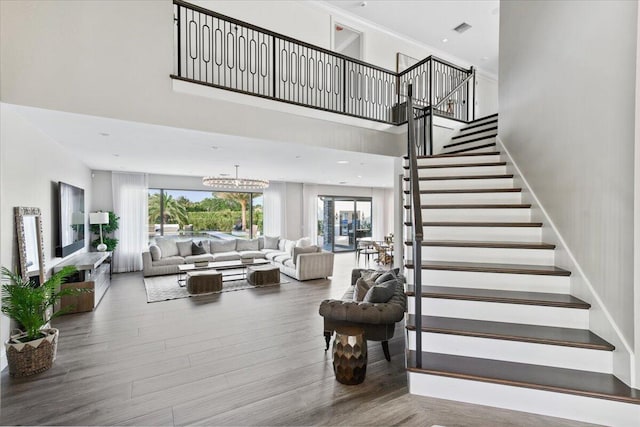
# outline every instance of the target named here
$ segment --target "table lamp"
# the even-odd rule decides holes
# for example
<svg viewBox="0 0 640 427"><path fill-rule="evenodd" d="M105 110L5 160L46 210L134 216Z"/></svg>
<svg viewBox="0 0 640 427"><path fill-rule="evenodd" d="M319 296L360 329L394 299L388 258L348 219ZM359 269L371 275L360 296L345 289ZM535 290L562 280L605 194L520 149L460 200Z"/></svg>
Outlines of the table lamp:
<svg viewBox="0 0 640 427"><path fill-rule="evenodd" d="M103 243L102 224L109 224L109 212L98 212L94 213L89 213L89 220L90 224L98 224L100 232L100 244L96 247L97 251L103 252L107 250L107 245Z"/></svg>

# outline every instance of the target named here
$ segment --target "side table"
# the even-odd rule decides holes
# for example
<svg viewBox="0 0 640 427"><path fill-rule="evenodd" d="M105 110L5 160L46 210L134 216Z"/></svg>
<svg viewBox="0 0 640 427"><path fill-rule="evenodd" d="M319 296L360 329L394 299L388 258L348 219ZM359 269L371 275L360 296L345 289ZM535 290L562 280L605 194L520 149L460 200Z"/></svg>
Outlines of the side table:
<svg viewBox="0 0 640 427"><path fill-rule="evenodd" d="M364 331L362 328L353 326L343 326L336 329L336 333L333 344L333 366L336 380L343 384L354 385L362 383L365 379L367 363L367 343L364 337Z"/></svg>

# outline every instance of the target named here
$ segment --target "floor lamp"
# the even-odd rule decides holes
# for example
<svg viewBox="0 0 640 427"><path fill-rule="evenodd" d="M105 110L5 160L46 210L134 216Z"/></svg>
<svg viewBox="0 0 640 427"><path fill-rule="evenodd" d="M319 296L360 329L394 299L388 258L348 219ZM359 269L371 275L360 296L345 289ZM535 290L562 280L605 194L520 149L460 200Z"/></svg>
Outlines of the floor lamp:
<svg viewBox="0 0 640 427"><path fill-rule="evenodd" d="M89 213L89 220L90 224L94 225L95 224L99 225L100 235L100 244L96 247L97 251L103 252L107 250L107 245L103 243L103 239L102 226L104 224L109 224L109 212L97 212L95 213Z"/></svg>

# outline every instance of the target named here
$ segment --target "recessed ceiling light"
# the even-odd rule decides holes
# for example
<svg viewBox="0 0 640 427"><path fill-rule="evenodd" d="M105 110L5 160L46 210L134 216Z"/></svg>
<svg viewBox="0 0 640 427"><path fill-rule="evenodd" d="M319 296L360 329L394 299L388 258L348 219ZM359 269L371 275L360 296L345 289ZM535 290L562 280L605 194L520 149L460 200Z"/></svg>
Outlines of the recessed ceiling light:
<svg viewBox="0 0 640 427"><path fill-rule="evenodd" d="M299 159L303 156L298 155L294 157L297 159Z"/></svg>
<svg viewBox="0 0 640 427"><path fill-rule="evenodd" d="M362 162L359 164L362 166L366 165L366 163Z"/></svg>
<svg viewBox="0 0 640 427"><path fill-rule="evenodd" d="M336 162L339 164L347 164L350 162L346 160L341 160Z"/></svg>
<svg viewBox="0 0 640 427"><path fill-rule="evenodd" d="M220 148L217 146L211 146L212 151L213 150L216 150Z"/></svg>
<svg viewBox="0 0 640 427"><path fill-rule="evenodd" d="M465 22L462 22L462 23L455 27L453 30L461 34L472 28L473 27L469 24Z"/></svg>
<svg viewBox="0 0 640 427"><path fill-rule="evenodd" d="M99 132L100 137L101 136L105 136L104 137L110 136L110 134L105 132Z"/></svg>
<svg viewBox="0 0 640 427"><path fill-rule="evenodd" d="M483 61L487 61L489 58L490 57L484 56L481 58Z"/></svg>
<svg viewBox="0 0 640 427"><path fill-rule="evenodd" d="M440 41L442 41L442 43L447 43L448 42L448 38L444 38Z"/></svg>
<svg viewBox="0 0 640 427"><path fill-rule="evenodd" d="M358 175L357 178L362 178L362 176L360 175Z"/></svg>
<svg viewBox="0 0 640 427"><path fill-rule="evenodd" d="M113 154L114 157L120 157L120 155L118 154Z"/></svg>
<svg viewBox="0 0 640 427"><path fill-rule="evenodd" d="M226 173L220 173L219 176L223 177L230 176L230 174Z"/></svg>
<svg viewBox="0 0 640 427"><path fill-rule="evenodd" d="M341 181L338 183L342 185L347 184L347 181Z"/></svg>

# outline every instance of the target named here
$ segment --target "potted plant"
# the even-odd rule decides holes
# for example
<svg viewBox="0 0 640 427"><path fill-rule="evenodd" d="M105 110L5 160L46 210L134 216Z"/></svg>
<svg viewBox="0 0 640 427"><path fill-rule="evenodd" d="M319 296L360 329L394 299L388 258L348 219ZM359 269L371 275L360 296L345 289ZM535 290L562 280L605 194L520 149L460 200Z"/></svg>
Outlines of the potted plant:
<svg viewBox="0 0 640 427"><path fill-rule="evenodd" d="M102 224L103 242L107 247L105 251L114 251L118 243L118 239L108 236L116 231L119 227L118 221L120 218L113 212L109 210L109 224ZM91 224L90 227L90 231L95 235L99 236L100 232L100 224ZM100 239L99 237L94 240L91 243L94 248L97 248L100 243Z"/></svg>
<svg viewBox="0 0 640 427"><path fill-rule="evenodd" d="M74 289L60 289L60 285L77 270L74 266L66 266L52 276L40 286L4 267L1 269L3 279L7 281L2 286L2 297L1 312L18 323L23 330L13 333L5 345L9 368L9 372L12 377L28 376L42 372L50 368L55 358L58 334L58 330L47 326L52 319L71 310L72 306L63 307L57 311L53 312L53 306L62 296L75 295L93 290L84 288Z"/></svg>

